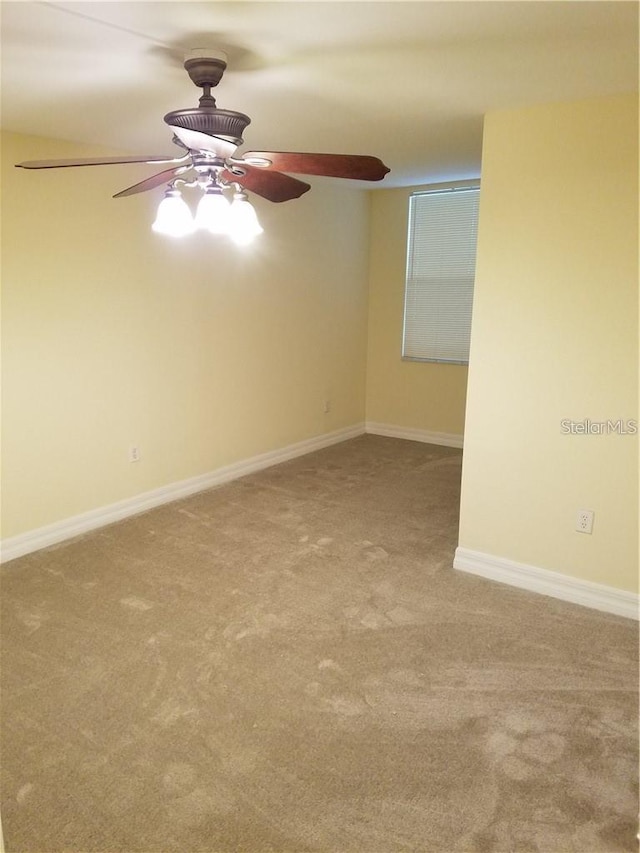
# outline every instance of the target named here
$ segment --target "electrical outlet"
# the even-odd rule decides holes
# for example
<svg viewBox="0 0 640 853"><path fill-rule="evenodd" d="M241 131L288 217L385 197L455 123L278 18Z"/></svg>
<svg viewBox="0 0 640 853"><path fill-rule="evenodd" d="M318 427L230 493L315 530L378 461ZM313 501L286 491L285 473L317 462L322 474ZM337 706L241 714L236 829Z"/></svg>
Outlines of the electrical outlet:
<svg viewBox="0 0 640 853"><path fill-rule="evenodd" d="M594 511L590 510L579 510L577 514L575 527L576 531L587 534L591 534L593 529Z"/></svg>
<svg viewBox="0 0 640 853"><path fill-rule="evenodd" d="M128 453L129 462L133 463L140 461L140 452L138 446L132 445L129 449L129 455Z"/></svg>

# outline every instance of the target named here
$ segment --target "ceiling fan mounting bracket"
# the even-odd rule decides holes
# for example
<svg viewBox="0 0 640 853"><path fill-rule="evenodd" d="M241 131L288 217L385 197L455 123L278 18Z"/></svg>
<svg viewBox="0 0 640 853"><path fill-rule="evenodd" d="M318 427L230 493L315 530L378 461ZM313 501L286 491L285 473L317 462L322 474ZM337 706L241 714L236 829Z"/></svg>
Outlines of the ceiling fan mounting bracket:
<svg viewBox="0 0 640 853"><path fill-rule="evenodd" d="M198 49L190 52L185 58L184 67L193 83L200 88L212 88L218 85L227 66L227 56L221 51Z"/></svg>

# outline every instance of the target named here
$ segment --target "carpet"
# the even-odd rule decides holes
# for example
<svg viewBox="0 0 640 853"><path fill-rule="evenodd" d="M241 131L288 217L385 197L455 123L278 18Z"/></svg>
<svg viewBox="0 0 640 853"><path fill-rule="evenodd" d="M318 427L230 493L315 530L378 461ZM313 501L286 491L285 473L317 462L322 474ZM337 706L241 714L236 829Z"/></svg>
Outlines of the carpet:
<svg viewBox="0 0 640 853"><path fill-rule="evenodd" d="M634 622L452 571L457 537L461 450L365 435L7 563L2 570L2 817L7 853L99 852L104 853L312 853L534 853L613 853L636 850L638 799L638 627Z"/></svg>

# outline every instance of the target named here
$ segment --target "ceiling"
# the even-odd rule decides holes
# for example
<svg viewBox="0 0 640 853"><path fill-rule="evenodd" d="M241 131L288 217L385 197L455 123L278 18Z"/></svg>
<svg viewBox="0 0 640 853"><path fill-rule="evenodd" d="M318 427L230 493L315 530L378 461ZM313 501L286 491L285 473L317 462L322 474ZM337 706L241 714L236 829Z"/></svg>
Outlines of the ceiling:
<svg viewBox="0 0 640 853"><path fill-rule="evenodd" d="M1 2L2 79L2 129L94 144L129 153L163 154L174 150L162 115L171 110L196 106L199 94L181 65L186 50L211 46L227 52L230 64L215 94L219 107L244 112L252 117L243 149L321 151L378 155L392 168L382 185L399 186L478 176L480 170L482 115L489 110L635 91L638 85L638 4L634 2L558 2L467 0L397 2L243 2Z"/></svg>

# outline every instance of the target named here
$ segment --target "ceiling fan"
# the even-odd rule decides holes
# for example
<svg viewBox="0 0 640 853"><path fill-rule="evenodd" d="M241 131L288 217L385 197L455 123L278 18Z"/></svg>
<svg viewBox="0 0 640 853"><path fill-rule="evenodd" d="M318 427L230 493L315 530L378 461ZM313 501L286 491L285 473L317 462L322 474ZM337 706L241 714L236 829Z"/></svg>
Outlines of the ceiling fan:
<svg viewBox="0 0 640 853"><path fill-rule="evenodd" d="M218 109L211 91L220 81L227 66L227 56L221 51L202 49L190 52L184 62L184 67L195 85L203 90L197 107L169 112L163 118L174 133L172 141L182 150L179 156L126 156L28 161L16 164L23 169L42 169L132 163L162 164L167 168L115 194L113 198L120 198L168 185L153 229L177 235L201 226L217 234L229 230L221 216L229 204L222 194L222 190L235 189L233 207L251 218L254 230L260 229L245 191L250 191L272 202L282 202L297 198L310 189L310 185L288 173L374 181L380 181L390 170L378 157L364 155L317 153L254 151L235 156L243 141L242 135L251 118L240 112ZM180 196L179 184L198 187L204 191L195 219L188 223L183 215L189 210ZM164 201L166 210L173 209L172 220L182 204L182 226L163 228L161 210Z"/></svg>

